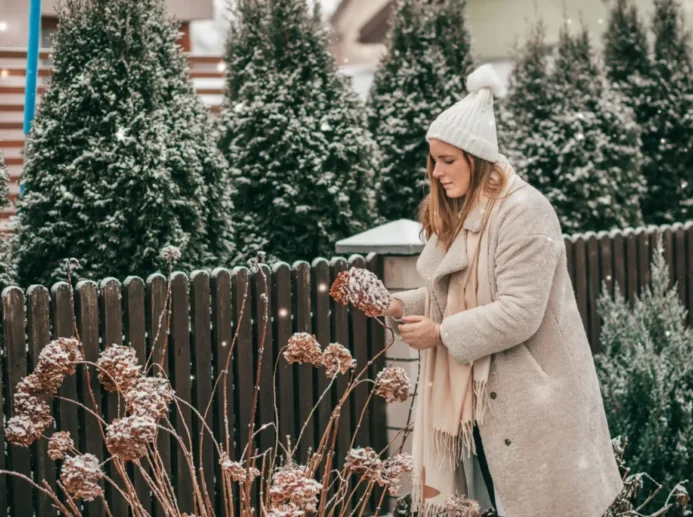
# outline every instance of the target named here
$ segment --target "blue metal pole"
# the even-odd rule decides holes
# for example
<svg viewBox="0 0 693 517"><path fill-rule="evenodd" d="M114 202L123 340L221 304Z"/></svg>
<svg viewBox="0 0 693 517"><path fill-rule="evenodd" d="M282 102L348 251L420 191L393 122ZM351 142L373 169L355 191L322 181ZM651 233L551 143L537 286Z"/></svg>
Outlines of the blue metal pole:
<svg viewBox="0 0 693 517"><path fill-rule="evenodd" d="M29 30L27 52L27 58L24 111L24 119L23 130L25 137L30 131L35 114L37 87L38 68L40 47L41 17L41 0L30 0L29 23ZM20 196L24 189L20 178Z"/></svg>
<svg viewBox="0 0 693 517"><path fill-rule="evenodd" d="M24 134L27 135L31 128L35 113L37 86L38 67L40 42L41 0L30 0L29 33L28 39L27 60L25 98L24 121Z"/></svg>

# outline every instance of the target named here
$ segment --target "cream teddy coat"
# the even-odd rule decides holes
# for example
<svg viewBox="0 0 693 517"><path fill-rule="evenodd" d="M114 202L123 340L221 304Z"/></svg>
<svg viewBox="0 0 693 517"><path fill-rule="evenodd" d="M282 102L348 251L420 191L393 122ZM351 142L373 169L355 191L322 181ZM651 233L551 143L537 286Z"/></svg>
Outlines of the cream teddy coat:
<svg viewBox="0 0 693 517"><path fill-rule="evenodd" d="M391 295L403 303L407 315L424 314L426 293L430 298L430 319L441 324L441 339L455 360L466 363L493 353L488 382L489 406L479 430L495 489L503 503L507 517L601 517L622 489L623 482L615 459L594 363L570 280L560 224L554 209L544 196L515 173L510 191L523 187L505 200L480 247L479 278L489 278L493 303L441 318L445 311L449 274L467 267L466 236L468 231L480 232L483 214L480 209L472 210L465 221L463 229L446 253L433 234L417 259L417 271L425 281L425 286ZM388 316L385 323L398 334L396 322Z"/></svg>

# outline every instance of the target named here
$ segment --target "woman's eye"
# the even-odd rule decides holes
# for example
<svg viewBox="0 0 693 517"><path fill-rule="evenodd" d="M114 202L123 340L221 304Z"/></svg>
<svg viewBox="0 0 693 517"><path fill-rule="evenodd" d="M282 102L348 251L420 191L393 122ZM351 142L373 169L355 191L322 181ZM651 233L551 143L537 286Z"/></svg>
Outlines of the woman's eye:
<svg viewBox="0 0 693 517"><path fill-rule="evenodd" d="M449 165L453 163L454 161L454 160L452 161L444 161L444 163Z"/></svg>

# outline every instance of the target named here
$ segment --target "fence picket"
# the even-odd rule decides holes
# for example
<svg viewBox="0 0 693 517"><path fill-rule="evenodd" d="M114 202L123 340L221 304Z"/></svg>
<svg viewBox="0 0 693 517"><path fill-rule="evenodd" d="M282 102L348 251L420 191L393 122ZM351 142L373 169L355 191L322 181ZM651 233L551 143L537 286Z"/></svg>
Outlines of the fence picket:
<svg viewBox="0 0 693 517"><path fill-rule="evenodd" d="M98 287L96 282L85 280L78 283L76 287L75 300L75 313L78 330L86 361L94 363L98 360L100 352L99 335L99 304ZM94 455L102 461L104 458L104 444L100 422L91 414L85 411L80 411L80 423L85 441L83 450ZM88 375L83 367L78 370L80 385L80 402L93 411L95 402L98 406L98 413L103 407L101 385L98 380L97 371L93 368L88 368ZM90 517L105 515L105 507L101 501L87 502L87 510Z"/></svg>
<svg viewBox="0 0 693 517"><path fill-rule="evenodd" d="M637 246L639 292L649 285L650 279L650 250L648 238L648 229L641 227L636 230L635 235Z"/></svg>
<svg viewBox="0 0 693 517"><path fill-rule="evenodd" d="M134 348L139 364L144 367L147 357L145 313L145 285L142 279L131 275L125 279L122 286L123 306L123 324L126 344ZM151 505L150 488L138 468L129 463L128 468L133 478L136 491L145 511L151 512ZM140 461L140 465L146 473L150 472L146 461Z"/></svg>
<svg viewBox="0 0 693 517"><path fill-rule="evenodd" d="M625 297L626 289L626 282L625 247L625 240L622 232L616 231L609 232L609 239L611 240L613 263L613 278L614 284L618 286L618 290L621 295ZM616 292L616 287L614 287L614 292Z"/></svg>
<svg viewBox="0 0 693 517"><path fill-rule="evenodd" d="M292 308L291 271L289 265L284 262L277 262L272 268L272 302L271 311L274 316L273 334L276 342L277 368L277 380L273 388L276 392L277 402L279 409L279 438L282 443L287 444L287 434L289 437L290 443L294 445L296 436L294 412L292 410L294 402L294 366L283 357L284 348L292 334Z"/></svg>
<svg viewBox="0 0 693 517"><path fill-rule="evenodd" d="M187 276L181 272L174 272L171 281L171 333L169 337L168 353L172 384L178 398L187 403L172 404L171 421L177 435L181 438L189 449L192 436L192 424L191 409L187 404L192 404L191 389L191 374L190 331L188 285ZM191 471L194 467L189 464L185 451L176 440L172 440L173 449L172 456L172 466L178 504L181 512L192 513L194 509Z"/></svg>
<svg viewBox="0 0 693 517"><path fill-rule="evenodd" d="M256 272L252 273L252 279L254 323L255 364L259 358L259 352L262 347L262 360L260 364L260 393L256 419L256 429L266 424L271 424L274 420L274 403L272 392L274 364L276 356L273 345L271 301L271 271L267 264L260 263ZM269 427L259 433L257 444L262 452L274 447L275 442L275 429Z"/></svg>
<svg viewBox="0 0 693 517"><path fill-rule="evenodd" d="M587 240L586 245L587 250L588 300L588 310L589 332L590 343L593 353L599 352L599 316L597 310L597 301L600 291L599 247L596 233L590 232L586 233Z"/></svg>
<svg viewBox="0 0 693 517"><path fill-rule="evenodd" d="M204 271L196 271L191 274L191 292L192 348L194 378L192 388L192 401L200 416L205 418L204 422L208 429L213 430L213 411L206 412L212 398L213 373L212 368L212 347L210 323L210 281L209 274ZM192 443L197 443L202 433L204 437L202 443L203 447L201 453L198 446L193 447L197 467L203 475L204 484L201 488L203 495L214 502L214 455L213 438L203 426L199 416L193 416L192 434L194 438Z"/></svg>
<svg viewBox="0 0 693 517"><path fill-rule="evenodd" d="M627 299L632 307L636 296L639 294L640 287L639 280L638 253L638 245L637 236L632 228L627 228L623 233L626 245L625 249L626 259L626 283Z"/></svg>
<svg viewBox="0 0 693 517"><path fill-rule="evenodd" d="M40 352L44 346L50 342L50 300L48 291L45 286L33 285L27 291L27 329L29 352L29 368L32 372L37 365ZM47 456L47 439L41 439L37 441L33 451L35 467L35 479L39 482L46 481L52 490L56 491L56 479L55 462ZM42 492L37 492L37 517L46 517L55 515L55 511L52 507L52 500ZM52 426L44 431L44 435L48 438L53 434ZM0 448L2 445L2 429L0 429Z"/></svg>
<svg viewBox="0 0 693 517"><path fill-rule="evenodd" d="M693 324L693 221L688 221L684 226L684 230L686 237L686 259L687 297L688 321L689 325Z"/></svg>
<svg viewBox="0 0 693 517"><path fill-rule="evenodd" d="M310 296L311 282L310 265L304 261L297 261L292 264L292 280L294 327L294 332L303 332L312 333L311 316L311 300ZM295 378L297 382L296 392L298 396L297 407L297 420L299 427L299 432L307 421L314 404L313 389L313 366L308 364L297 365ZM311 420L306 426L298 446L299 462L306 462L308 458L308 448L315 450L316 443L315 420Z"/></svg>
<svg viewBox="0 0 693 517"><path fill-rule="evenodd" d="M13 417L16 413L14 401L17 385L23 377L27 376L27 360L24 321L25 314L24 301L24 294L20 288L12 286L5 289L2 294L3 320L3 331L4 343L7 354L8 387L7 391L8 399L9 416ZM29 483L13 476L9 481L10 502L12 515L32 515L34 511L32 506L33 488ZM11 444L9 448L9 469L31 478L31 457L29 448Z"/></svg>
<svg viewBox="0 0 693 517"><path fill-rule="evenodd" d="M575 292L578 309L581 316L586 333L590 336L588 321L588 290L586 244L583 234L574 235L572 243L574 252L575 278Z"/></svg>
<svg viewBox="0 0 693 517"><path fill-rule="evenodd" d="M233 310L231 295L231 274L226 268L218 268L212 271L211 281L212 327L212 342L214 378L217 385L214 394L215 400L214 425L215 435L221 447L231 459L236 459L238 454L234 446L235 407L233 386L235 377L233 372L234 366L232 342L233 338L232 318ZM223 506L223 490L217 485L215 498L216 510L221 515ZM214 471L216 479L221 479L218 453L215 451ZM234 501L238 502L237 493L237 487L234 485Z"/></svg>
<svg viewBox="0 0 693 517"><path fill-rule="evenodd" d="M53 319L53 338L66 337L74 337L74 333L70 298L71 289L66 282L59 282L53 285L51 298ZM58 424L57 429L61 431L68 431L75 442L79 444L78 413L78 406L65 400L59 400ZM76 375L66 376L58 393L63 399L78 400Z"/></svg>
<svg viewBox="0 0 693 517"><path fill-rule="evenodd" d="M388 444L387 433L387 403L382 397L374 396L371 401L370 406L371 417L370 422L370 435L371 445L378 454L384 454ZM380 318L369 318L368 325L369 358L371 362L368 375L371 379L375 380L379 372L386 366L385 353L380 354L376 359L374 359L385 347L387 334L384 328L380 323ZM384 279L384 263L381 255L371 252L366 256L366 267L380 279ZM376 511L382 489L378 487L374 491L371 501L371 511ZM386 513L393 497L387 494L383 510L378 512L379 514ZM369 390L375 389L371 383Z"/></svg>
<svg viewBox="0 0 693 517"><path fill-rule="evenodd" d="M102 316L101 321L101 349L105 350L112 345L122 345L123 328L122 323L121 290L121 284L116 278L106 278L101 281L99 307ZM129 505L122 495L111 485L107 483L106 488L110 509L115 517L127 517ZM114 419L124 416L123 412L119 413L119 405L118 394L104 391L102 396L104 400L104 411L107 423L112 423ZM120 460L115 459L106 466L108 475L114 480L121 490L125 490L125 484L121 474L126 464Z"/></svg>
<svg viewBox="0 0 693 517"><path fill-rule="evenodd" d="M167 361L163 361L161 368L157 366L162 363L163 345L166 338L167 320L168 313L166 309L167 289L167 281L163 275L158 273L150 275L147 279L146 302L146 324L148 340L148 359L151 355L151 361L149 362L147 374L154 377L159 374L168 375L169 370ZM170 480L171 472L171 437L169 433L160 431L157 437L157 449L165 454L160 454L164 473ZM163 507L156 499L153 503L157 516L163 515Z"/></svg>
<svg viewBox="0 0 693 517"><path fill-rule="evenodd" d="M675 223L672 227L673 249L673 264L672 269L674 272L674 279L677 285L677 290L679 297L680 303L686 305L686 237L683 224Z"/></svg>
<svg viewBox="0 0 693 517"><path fill-rule="evenodd" d="M351 439L351 415L352 397L348 396L345 400L341 410L338 422L338 431L334 467L343 468L345 457L348 452ZM348 307L331 299L332 315L332 340L348 348L350 343L349 338L349 311ZM352 372L350 369L346 374L338 373L335 383L333 403L336 405L345 392ZM338 274L348 269L348 263L344 257L335 257L330 260L330 286L336 279Z"/></svg>
<svg viewBox="0 0 693 517"><path fill-rule="evenodd" d="M324 349L331 341L330 337L331 329L330 298L330 287L331 289L329 263L325 258L319 257L312 261L311 266L312 285L311 290L311 301L313 312L312 328L317 340ZM315 417L318 440L322 437L327 428L333 406L332 401L332 393L334 386L330 387L330 381L325 374L325 368L313 368L313 381L319 396L324 395L318 406ZM318 471L319 476L324 475L324 464L320 464Z"/></svg>

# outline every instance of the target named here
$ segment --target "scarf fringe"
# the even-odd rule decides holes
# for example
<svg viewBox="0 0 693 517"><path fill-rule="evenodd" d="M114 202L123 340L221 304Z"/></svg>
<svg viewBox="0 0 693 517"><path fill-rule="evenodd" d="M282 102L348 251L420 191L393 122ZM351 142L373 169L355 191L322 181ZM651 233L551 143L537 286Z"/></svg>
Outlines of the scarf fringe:
<svg viewBox="0 0 693 517"><path fill-rule="evenodd" d="M474 380L473 383L474 405L474 418L478 424L482 424L486 409L488 404L487 397L487 384L485 380Z"/></svg>
<svg viewBox="0 0 693 517"><path fill-rule="evenodd" d="M464 455L469 458L472 454L477 454L475 444L473 437L473 422L460 422L460 431L456 436L441 430L433 429L433 437L430 442L431 456L436 459L436 467L441 468L454 469L461 461Z"/></svg>
<svg viewBox="0 0 693 517"><path fill-rule="evenodd" d="M460 422L460 430L456 436L438 429L433 429L433 437L430 441L430 450L432 455L436 460L437 467L452 469L460 463L465 453L468 458L472 453L477 455L473 432L473 421ZM476 379L473 383L474 403L474 420L479 424L483 424L485 412L488 406L487 395L487 384L485 380L477 381Z"/></svg>

